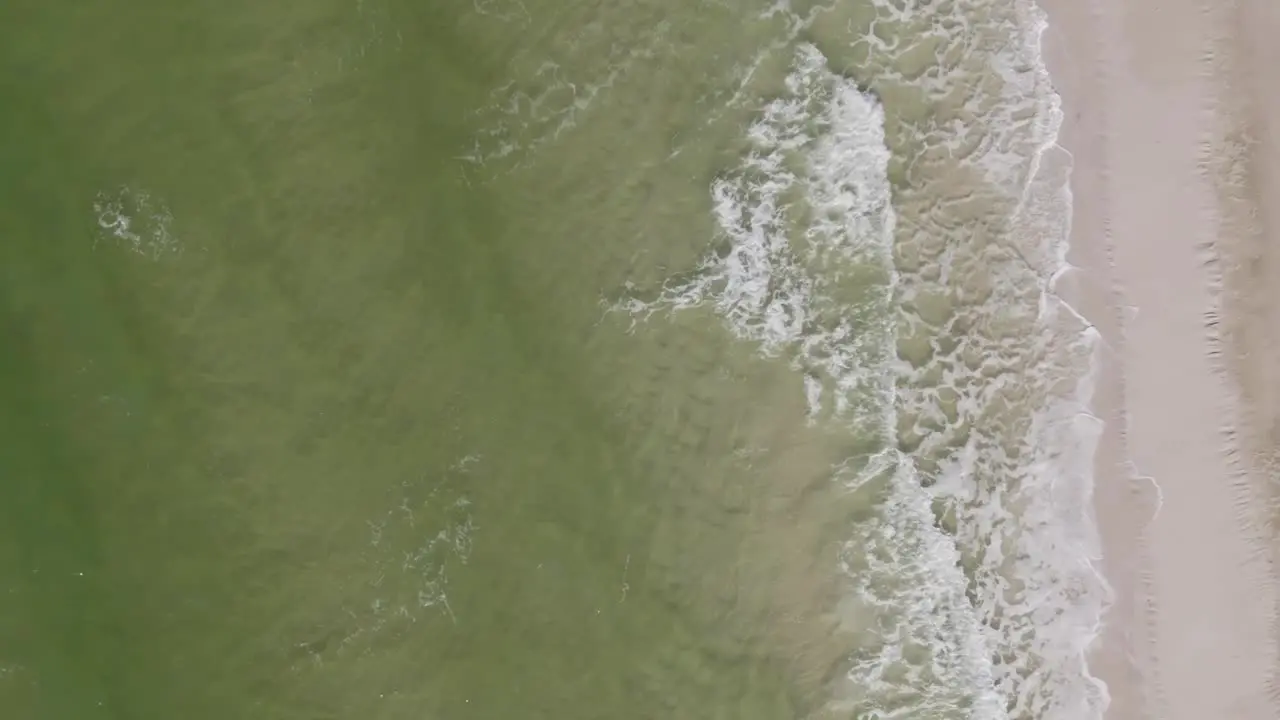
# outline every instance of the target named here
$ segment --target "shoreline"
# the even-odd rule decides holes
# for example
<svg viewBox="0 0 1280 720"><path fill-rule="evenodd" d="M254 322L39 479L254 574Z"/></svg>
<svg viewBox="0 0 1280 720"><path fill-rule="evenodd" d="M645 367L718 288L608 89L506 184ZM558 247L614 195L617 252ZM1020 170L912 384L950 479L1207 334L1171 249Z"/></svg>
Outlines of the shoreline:
<svg viewBox="0 0 1280 720"><path fill-rule="evenodd" d="M1103 549L1103 571L1114 595L1088 662L1092 675L1106 684L1110 698L1107 720L1219 717L1260 720L1278 715L1272 688L1277 655L1273 626L1276 601L1269 551L1261 551L1254 518L1258 482L1243 470L1235 440L1242 413L1227 400L1240 394L1225 386L1216 322L1221 274L1205 251L1215 252L1220 212L1203 168L1214 151L1204 123L1219 113L1211 69L1211 10L1194 0L1179 0L1173 8L1150 0L1137 0L1128 7L1067 0L1038 0L1049 19L1043 39L1044 59L1065 113L1058 143L1073 155L1070 263L1080 271L1069 274L1059 291L1096 327L1102 339L1093 412L1106 423L1095 459L1094 508Z"/></svg>
<svg viewBox="0 0 1280 720"><path fill-rule="evenodd" d="M1100 339L1095 351L1095 381L1090 411L1105 424L1094 455L1093 506L1095 526L1103 551L1102 572L1111 590L1110 604L1104 610L1101 626L1086 657L1089 674L1106 687L1106 718L1141 718L1143 676L1131 648L1143 645L1139 608L1144 594L1137 577L1146 552L1142 531L1156 507L1155 487L1148 483L1135 483L1125 470L1124 411L1125 385L1120 358L1124 350L1122 298L1112 278L1112 255L1103 211L1104 191L1087 192L1087 188L1104 188L1106 179L1100 170L1107 147L1104 133L1105 107L1084 108L1089 85L1102 82L1098 59L1077 46L1079 39L1093 36L1096 21L1088 5L1068 0L1036 0L1048 19L1042 38L1042 54L1055 91L1060 97L1063 116L1057 144L1071 154L1072 166L1068 184L1072 200L1067 259L1072 271L1065 274L1054 289L1094 327Z"/></svg>

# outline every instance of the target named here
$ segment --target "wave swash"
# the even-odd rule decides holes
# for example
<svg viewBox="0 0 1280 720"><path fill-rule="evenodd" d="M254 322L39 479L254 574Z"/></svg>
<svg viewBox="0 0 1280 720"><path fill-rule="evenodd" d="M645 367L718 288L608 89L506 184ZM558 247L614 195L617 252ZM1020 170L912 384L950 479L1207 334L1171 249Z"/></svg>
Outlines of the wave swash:
<svg viewBox="0 0 1280 720"><path fill-rule="evenodd" d="M1090 510L1092 457L1102 424L1089 413L1095 335L1053 291L1053 282L1066 268L1067 166L1048 168L1061 117L1038 60L1039 16L1018 27L1023 56L987 58L1006 81L995 99L976 93L966 101L991 127L917 128L916 181L899 190L901 220L891 205L884 109L874 97L827 69L827 59L813 45L801 45L783 95L769 103L749 131L751 148L739 167L713 182L711 193L725 249L706 257L693 281L667 289L657 301L628 303L634 315L711 303L739 337L756 341L768 355L784 354L804 376L812 416L849 423L854 432L885 437L881 452L842 464L835 476L851 490L879 497L877 520L857 526L842 555L857 614L870 615L877 640L858 651L833 707L863 718L1098 718L1106 704L1106 689L1088 673L1085 657L1110 591L1093 566L1099 552ZM937 186L975 167L977 191ZM927 172L927 163L955 165Z"/></svg>

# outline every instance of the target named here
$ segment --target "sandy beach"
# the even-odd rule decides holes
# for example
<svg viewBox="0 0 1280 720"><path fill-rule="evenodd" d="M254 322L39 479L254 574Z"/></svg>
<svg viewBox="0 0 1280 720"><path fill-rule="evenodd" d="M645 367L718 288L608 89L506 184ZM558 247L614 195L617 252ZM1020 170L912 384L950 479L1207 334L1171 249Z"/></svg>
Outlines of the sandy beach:
<svg viewBox="0 0 1280 720"><path fill-rule="evenodd" d="M1265 85L1266 69L1280 66L1280 54L1261 40L1280 30L1280 9L1266 0L1129 0L1125 2L1045 0L1050 26L1044 37L1047 60L1066 115L1060 143L1074 155L1072 261L1080 270L1063 288L1104 337L1102 374L1095 410L1108 426L1098 457L1095 501L1105 555L1105 573L1116 594L1090 664L1111 694L1108 719L1274 718L1280 716L1275 687L1277 648L1271 462L1277 403L1276 382L1280 318L1268 296L1277 278L1275 224L1267 224L1266 209L1280 206L1273 179L1280 165L1273 136L1280 118L1280 88Z"/></svg>

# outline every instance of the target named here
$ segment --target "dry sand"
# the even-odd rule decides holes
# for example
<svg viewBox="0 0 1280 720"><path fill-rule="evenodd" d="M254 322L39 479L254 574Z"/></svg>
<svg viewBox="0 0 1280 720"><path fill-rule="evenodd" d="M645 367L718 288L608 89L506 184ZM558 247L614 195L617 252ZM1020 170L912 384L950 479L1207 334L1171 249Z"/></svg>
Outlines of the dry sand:
<svg viewBox="0 0 1280 720"><path fill-rule="evenodd" d="M1277 589L1274 573L1277 443L1280 439L1280 302L1280 225L1266 215L1280 212L1280 81L1268 76L1280 70L1280 4L1273 0L1044 0L1051 22L1044 39L1051 73L1064 101L1065 123L1061 143L1074 154L1072 263L1081 269L1065 289L1107 341L1096 410L1108 426L1098 458L1096 504L1105 550L1105 571L1117 594L1090 665L1112 693L1107 720L1273 720L1280 716L1277 688Z"/></svg>

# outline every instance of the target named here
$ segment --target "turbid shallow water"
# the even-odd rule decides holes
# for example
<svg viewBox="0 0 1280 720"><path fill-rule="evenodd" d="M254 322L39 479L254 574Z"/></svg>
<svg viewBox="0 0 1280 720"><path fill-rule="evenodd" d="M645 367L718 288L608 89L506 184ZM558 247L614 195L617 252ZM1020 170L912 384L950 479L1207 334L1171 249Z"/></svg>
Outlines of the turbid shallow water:
<svg viewBox="0 0 1280 720"><path fill-rule="evenodd" d="M1058 530L1037 489L1061 453L1036 454L1071 410L1079 342L1035 338L1078 331L1041 291L1056 268L1061 172L1029 187L1038 152L1057 130L1034 46L1034 15L972 4L650 2L617 4L484 0L417 5L391 1L71 4L19 1L0 10L0 519L0 715L17 718L539 718L1062 717L1098 699L1073 655L1102 593L1073 562L1027 556L1018 546L1090 551L1089 530ZM1080 616L1044 608L1062 591L1082 599ZM1071 522L1084 510L1085 482L1064 502Z"/></svg>

